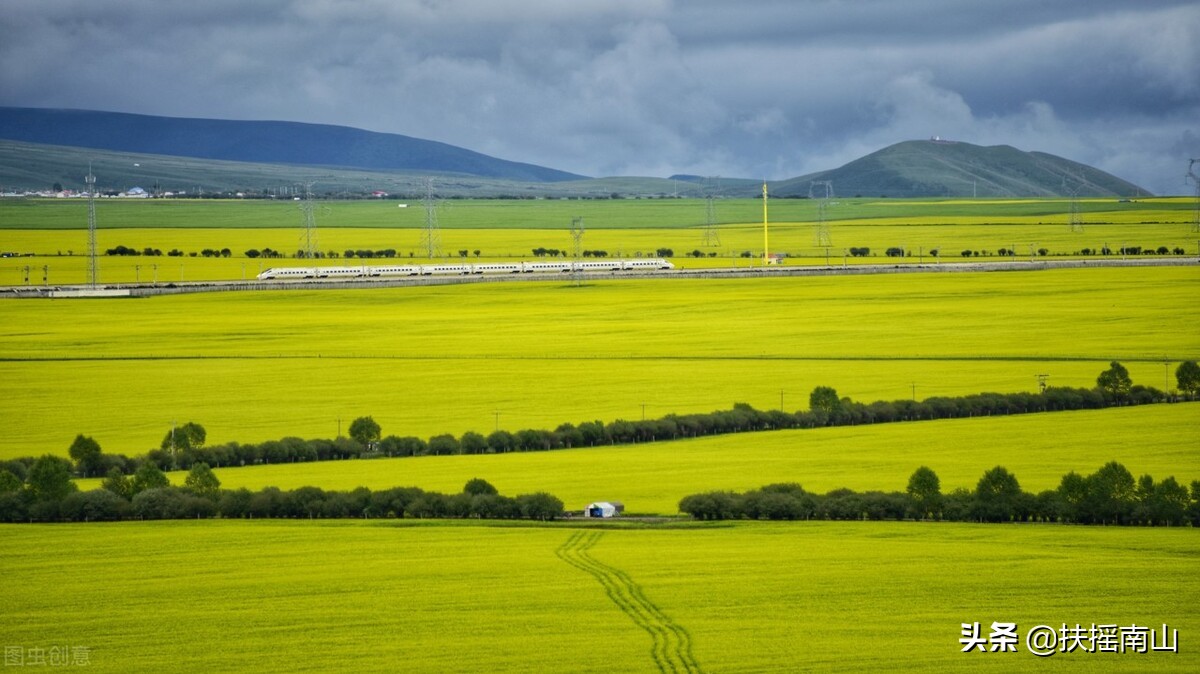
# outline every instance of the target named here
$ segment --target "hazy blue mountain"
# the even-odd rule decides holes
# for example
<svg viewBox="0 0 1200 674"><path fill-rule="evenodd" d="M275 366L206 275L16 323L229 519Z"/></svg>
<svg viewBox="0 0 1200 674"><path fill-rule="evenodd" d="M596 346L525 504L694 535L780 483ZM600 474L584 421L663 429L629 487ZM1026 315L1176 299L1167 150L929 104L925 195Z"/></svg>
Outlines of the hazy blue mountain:
<svg viewBox="0 0 1200 674"><path fill-rule="evenodd" d="M473 176L537 182L549 182L578 179L582 176L535 165L499 159L448 144L393 134L372 132L348 127L277 121L247 121L180 118L81 110L0 107L0 138L31 143L100 149L122 152L272 164L310 165L375 170L399 170L465 174Z"/></svg>
<svg viewBox="0 0 1200 674"><path fill-rule="evenodd" d="M760 180L680 174L669 178L615 177L592 179L548 168L494 158L448 144L345 127L301 123L171 118L106 112L0 107L0 186L46 189L55 182L78 190L89 162L115 187L137 185L189 191L270 190L288 184L313 183L321 193L386 191L410 195L423 192L422 176L439 175L437 190L442 196L513 197L703 196L708 195L755 197L762 193ZM1042 152L1027 152L1005 145L985 147L963 142L932 140L900 142L830 170L770 183L773 197L807 197L815 181L831 181L837 197L952 197L1133 196L1150 194L1140 187L1090 166Z"/></svg>

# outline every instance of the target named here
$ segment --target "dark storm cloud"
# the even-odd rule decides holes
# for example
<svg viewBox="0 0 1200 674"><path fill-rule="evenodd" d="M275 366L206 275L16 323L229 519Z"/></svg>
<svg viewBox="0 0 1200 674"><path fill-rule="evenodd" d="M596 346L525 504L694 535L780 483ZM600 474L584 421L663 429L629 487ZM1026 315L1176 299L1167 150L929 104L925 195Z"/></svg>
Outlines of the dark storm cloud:
<svg viewBox="0 0 1200 674"><path fill-rule="evenodd" d="M1187 157L1200 155L1200 78L1195 70L1200 42L1200 9L1193 2L1001 0L968 4L955 0L759 1L529 0L271 0L189 3L113 0L108 2L9 0L0 10L0 104L101 109L179 116L293 120L347 125L440 140L507 158L593 175L694 173L782 178L837 165L900 140L940 135L980 144L1008 144L1087 162L1160 192L1182 192Z"/></svg>

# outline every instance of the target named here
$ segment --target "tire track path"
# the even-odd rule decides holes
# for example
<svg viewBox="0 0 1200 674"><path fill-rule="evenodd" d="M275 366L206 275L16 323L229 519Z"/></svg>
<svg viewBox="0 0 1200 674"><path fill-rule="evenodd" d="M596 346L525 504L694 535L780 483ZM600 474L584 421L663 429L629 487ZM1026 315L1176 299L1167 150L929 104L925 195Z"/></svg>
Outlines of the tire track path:
<svg viewBox="0 0 1200 674"><path fill-rule="evenodd" d="M676 623L645 595L641 588L623 570L601 563L587 553L603 537L603 532L588 532L580 531L573 534L556 552L557 556L568 564L593 576L603 587L610 600L637 625L648 633L652 640L651 654L657 668L665 674L699 674L703 672L693 656L691 635L686 629Z"/></svg>

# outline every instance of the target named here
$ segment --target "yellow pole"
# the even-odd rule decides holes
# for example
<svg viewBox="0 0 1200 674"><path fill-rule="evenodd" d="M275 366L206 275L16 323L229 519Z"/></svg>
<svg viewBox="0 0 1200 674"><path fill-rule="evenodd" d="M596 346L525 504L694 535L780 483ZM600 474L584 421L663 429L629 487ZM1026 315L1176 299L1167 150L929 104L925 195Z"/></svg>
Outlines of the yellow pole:
<svg viewBox="0 0 1200 674"><path fill-rule="evenodd" d="M764 242L763 265L765 268L768 264L768 190L766 181L764 179L763 188L763 212Z"/></svg>

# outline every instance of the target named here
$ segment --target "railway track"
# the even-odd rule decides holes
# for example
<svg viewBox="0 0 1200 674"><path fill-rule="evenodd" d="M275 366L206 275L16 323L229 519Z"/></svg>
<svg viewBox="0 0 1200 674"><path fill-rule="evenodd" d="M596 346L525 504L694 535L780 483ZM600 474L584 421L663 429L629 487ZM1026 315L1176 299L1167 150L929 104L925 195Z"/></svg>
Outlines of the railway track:
<svg viewBox="0 0 1200 674"><path fill-rule="evenodd" d="M905 262L872 264L707 268L678 267L672 270L588 272L578 274L580 281L587 282L627 279L675 279L770 278L884 274L1039 271L1057 269L1125 268L1134 267L1200 267L1200 257L1155 257L1151 258L1068 260L1024 260L977 262L941 262L919 263ZM576 279L572 273L533 273L453 276L425 276L390 278L298 279L263 281L218 281L154 284L111 284L94 289L84 285L36 286L0 286L0 298L142 297L204 292L291 290L353 289L509 282L568 282Z"/></svg>

